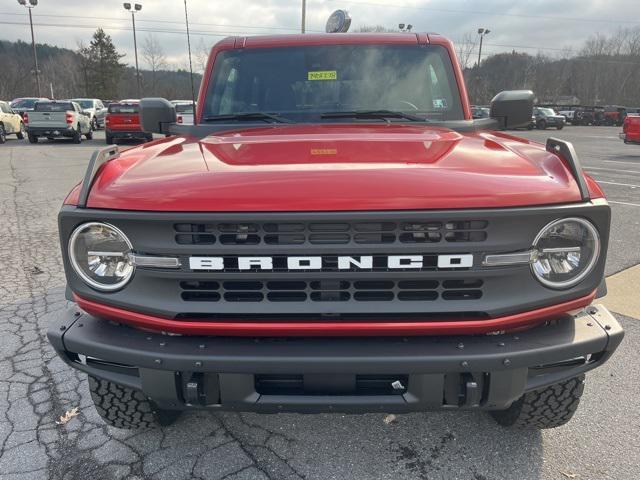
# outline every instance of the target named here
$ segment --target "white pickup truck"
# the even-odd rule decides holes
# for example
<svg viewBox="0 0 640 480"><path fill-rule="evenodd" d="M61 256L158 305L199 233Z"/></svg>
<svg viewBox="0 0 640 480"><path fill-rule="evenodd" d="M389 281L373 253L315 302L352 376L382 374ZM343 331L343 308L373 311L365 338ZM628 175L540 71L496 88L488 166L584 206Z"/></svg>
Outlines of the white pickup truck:
<svg viewBox="0 0 640 480"><path fill-rule="evenodd" d="M45 137L51 140L62 137L72 138L74 143L81 143L83 134L88 140L92 139L92 131L89 115L81 109L78 103L65 100L58 101L51 100L49 101L38 101L35 105L34 111L29 112L25 112L23 120L27 128L28 138L30 143L37 143L40 137Z"/></svg>

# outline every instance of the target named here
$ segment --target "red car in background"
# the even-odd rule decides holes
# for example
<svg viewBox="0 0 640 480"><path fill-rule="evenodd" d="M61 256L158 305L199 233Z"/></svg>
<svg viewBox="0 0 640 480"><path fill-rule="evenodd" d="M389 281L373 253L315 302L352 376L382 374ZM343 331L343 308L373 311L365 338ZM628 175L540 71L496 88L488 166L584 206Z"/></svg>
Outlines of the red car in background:
<svg viewBox="0 0 640 480"><path fill-rule="evenodd" d="M152 134L144 132L141 127L139 116L139 102L127 100L116 103L111 103L108 108L108 111L105 118L105 138L107 144L112 144L119 139L141 139L147 141L153 140Z"/></svg>
<svg viewBox="0 0 640 480"><path fill-rule="evenodd" d="M618 136L623 140L625 144L640 144L640 115L626 115L623 125L623 132Z"/></svg>

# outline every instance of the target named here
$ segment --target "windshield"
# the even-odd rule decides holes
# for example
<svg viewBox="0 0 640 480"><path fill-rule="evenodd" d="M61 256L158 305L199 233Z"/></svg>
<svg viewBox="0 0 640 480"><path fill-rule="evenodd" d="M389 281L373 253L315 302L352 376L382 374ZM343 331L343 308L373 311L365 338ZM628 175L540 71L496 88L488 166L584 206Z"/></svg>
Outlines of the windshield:
<svg viewBox="0 0 640 480"><path fill-rule="evenodd" d="M554 110L550 108L540 108L539 111L545 115L548 116L552 116L556 115L556 114Z"/></svg>
<svg viewBox="0 0 640 480"><path fill-rule="evenodd" d="M37 100L35 99L22 99L11 103L11 107L14 108L34 108L34 106Z"/></svg>
<svg viewBox="0 0 640 480"><path fill-rule="evenodd" d="M73 100L76 101L82 108L83 109L89 109L94 108L94 104L93 100Z"/></svg>
<svg viewBox="0 0 640 480"><path fill-rule="evenodd" d="M73 105L70 103L37 102L35 106L35 111L42 112L60 112L73 111L74 109Z"/></svg>
<svg viewBox="0 0 640 480"><path fill-rule="evenodd" d="M399 111L438 121L464 120L460 96L447 50L440 46L330 45L223 51L217 56L203 111L203 117L261 112L275 113L297 121L320 121L322 113L382 110Z"/></svg>

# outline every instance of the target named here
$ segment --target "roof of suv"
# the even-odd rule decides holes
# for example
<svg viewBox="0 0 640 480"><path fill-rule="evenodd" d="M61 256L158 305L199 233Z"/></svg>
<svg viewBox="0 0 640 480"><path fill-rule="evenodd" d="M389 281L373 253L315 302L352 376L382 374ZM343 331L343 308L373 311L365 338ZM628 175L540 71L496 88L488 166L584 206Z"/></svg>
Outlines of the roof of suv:
<svg viewBox="0 0 640 480"><path fill-rule="evenodd" d="M334 45L357 44L425 44L432 43L436 44L449 43L444 37L433 33L342 33L320 34L294 34L240 37L229 37L220 43L233 43L234 48L256 48L304 45Z"/></svg>

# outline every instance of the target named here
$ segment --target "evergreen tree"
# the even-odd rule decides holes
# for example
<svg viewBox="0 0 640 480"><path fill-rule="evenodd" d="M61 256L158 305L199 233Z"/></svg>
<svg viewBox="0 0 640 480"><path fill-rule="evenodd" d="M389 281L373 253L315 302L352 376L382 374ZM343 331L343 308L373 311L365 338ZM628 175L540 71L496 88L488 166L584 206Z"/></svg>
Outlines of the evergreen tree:
<svg viewBox="0 0 640 480"><path fill-rule="evenodd" d="M94 34L89 46L81 47L78 52L82 59L82 66L85 84L86 95L97 98L116 98L118 94L119 81L125 67L119 60L125 55L118 53L110 36L105 33L100 27Z"/></svg>

